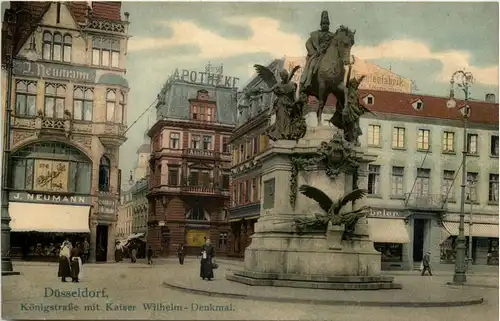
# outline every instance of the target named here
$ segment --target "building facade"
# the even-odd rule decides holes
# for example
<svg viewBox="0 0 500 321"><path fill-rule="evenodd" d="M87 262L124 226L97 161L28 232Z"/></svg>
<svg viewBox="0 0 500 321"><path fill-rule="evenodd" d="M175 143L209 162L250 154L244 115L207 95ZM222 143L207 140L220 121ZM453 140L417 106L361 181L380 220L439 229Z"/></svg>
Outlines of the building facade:
<svg viewBox="0 0 500 321"><path fill-rule="evenodd" d="M121 192L120 204L118 211L116 234L116 241L124 240L132 234L133 212L133 206L131 188Z"/></svg>
<svg viewBox="0 0 500 321"><path fill-rule="evenodd" d="M129 17L127 12L121 20L121 2L11 2L9 14L18 15L17 19L6 19L4 28L12 30L14 54L11 99L11 150L9 187L10 191L11 243L14 257L17 250L29 255L46 253L45 248L57 248L56 244L68 237L76 241L87 238L91 244L90 261L114 261L114 244L121 173L118 169L119 148L125 141L127 98L129 87L125 78ZM32 48L36 49L37 60L28 60L25 54Z"/></svg>
<svg viewBox="0 0 500 321"><path fill-rule="evenodd" d="M458 233L458 223L460 206L461 162L461 150L464 138L462 132L463 123L459 111L446 108L447 98L415 95L411 93L365 89L360 91L362 102L377 115L364 115L360 122L363 133L360 143L371 153L378 155L377 160L370 165L368 205L372 207L369 218L374 245L382 254L382 268L387 269L410 269L419 264L425 251L431 251L433 264L453 263L455 256L455 240ZM471 222L472 259L474 264L498 264L498 107L493 96L489 95L485 101L470 101L472 112L469 120L467 168L468 178L467 222ZM270 145L262 135L268 123L268 103L273 97L247 95L238 102L239 115L238 124L230 140L233 147L232 184L232 200L229 216L231 231L229 239L229 254L242 257L245 249L250 243L254 225L260 212L260 164L253 159ZM325 114L331 114L335 103L331 99L325 107ZM255 78L244 90L248 92L260 85ZM311 99L307 112L315 111L315 102ZM280 70L279 60L269 66ZM467 223L466 236L470 232Z"/></svg>
<svg viewBox="0 0 500 321"><path fill-rule="evenodd" d="M229 147L229 138L234 127L236 103L236 91L230 83L228 88L225 83L197 83L180 79L171 79L160 93L157 108L158 121L149 131L151 142L151 151L149 185L149 194L148 243L155 252L165 256L175 254L179 244L185 244L188 253L198 254L205 237L211 239L219 255L225 255L228 235L227 211L230 198L230 173L231 153ZM218 73L217 77L225 78Z"/></svg>
<svg viewBox="0 0 500 321"><path fill-rule="evenodd" d="M148 210L148 201L147 197L148 189L148 177L145 177L140 180L133 186L131 190L132 198L132 233L142 233L147 234Z"/></svg>

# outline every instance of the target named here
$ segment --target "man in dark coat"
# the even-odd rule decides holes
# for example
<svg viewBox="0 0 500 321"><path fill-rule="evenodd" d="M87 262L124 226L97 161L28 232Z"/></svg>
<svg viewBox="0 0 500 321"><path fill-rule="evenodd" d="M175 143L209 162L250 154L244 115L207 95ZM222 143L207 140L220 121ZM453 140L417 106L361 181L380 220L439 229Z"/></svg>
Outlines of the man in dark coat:
<svg viewBox="0 0 500 321"><path fill-rule="evenodd" d="M184 262L185 253L184 246L183 244L180 244L178 249L177 251L179 262L182 266Z"/></svg>
<svg viewBox="0 0 500 321"><path fill-rule="evenodd" d="M75 247L72 249L71 254L71 270L70 275L72 279L72 282L77 283L79 282L79 276L81 268L82 261L81 260L81 255L82 249L81 251L81 246L78 242Z"/></svg>
<svg viewBox="0 0 500 321"><path fill-rule="evenodd" d="M423 267L421 275L424 276L426 271L428 271L430 276L432 276L432 273L430 263L430 251L427 251L423 258Z"/></svg>
<svg viewBox="0 0 500 321"><path fill-rule="evenodd" d="M210 239L206 238L206 243L202 246L201 251L200 277L205 280L206 278L209 282L212 278L214 278L213 268L212 264L215 256L215 250L213 246L211 244Z"/></svg>

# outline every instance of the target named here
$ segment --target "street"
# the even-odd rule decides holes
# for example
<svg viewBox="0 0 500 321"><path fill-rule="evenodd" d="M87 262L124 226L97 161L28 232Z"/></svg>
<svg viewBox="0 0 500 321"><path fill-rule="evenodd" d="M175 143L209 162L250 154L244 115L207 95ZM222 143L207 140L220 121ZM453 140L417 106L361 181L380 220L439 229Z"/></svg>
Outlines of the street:
<svg viewBox="0 0 500 321"><path fill-rule="evenodd" d="M195 295L167 288L161 284L166 279L181 279L198 272L198 261L191 257L182 267L174 260L165 260L152 267L147 265L141 260L135 265L128 263L90 264L84 266L84 275L80 284L63 283L56 277L58 265L46 263L15 263L15 269L20 272L21 276L8 276L2 278L2 319L156 319L173 320L178 319L195 320L199 319L210 320L365 320L381 321L422 320L456 321L476 319L485 321L498 320L498 289L470 287L462 290L481 294L486 300L482 305L448 308L370 308L347 306L333 306L309 304L298 304L225 298ZM224 270L238 268L238 263L224 262L216 273L216 279L212 281L213 287L223 282L220 277ZM493 276L476 277L476 282L494 284L498 284L498 279ZM434 276L432 282L445 283L450 276ZM286 291L285 287L275 290ZM385 295L382 290L377 295Z"/></svg>

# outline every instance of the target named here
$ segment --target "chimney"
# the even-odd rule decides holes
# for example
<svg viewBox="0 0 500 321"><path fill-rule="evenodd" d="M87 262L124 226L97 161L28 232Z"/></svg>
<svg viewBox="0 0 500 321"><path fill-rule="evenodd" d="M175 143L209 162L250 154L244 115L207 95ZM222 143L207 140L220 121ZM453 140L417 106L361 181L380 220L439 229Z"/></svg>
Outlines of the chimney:
<svg viewBox="0 0 500 321"><path fill-rule="evenodd" d="M496 103L496 99L495 94L491 93L487 93L485 97L485 101L489 103Z"/></svg>

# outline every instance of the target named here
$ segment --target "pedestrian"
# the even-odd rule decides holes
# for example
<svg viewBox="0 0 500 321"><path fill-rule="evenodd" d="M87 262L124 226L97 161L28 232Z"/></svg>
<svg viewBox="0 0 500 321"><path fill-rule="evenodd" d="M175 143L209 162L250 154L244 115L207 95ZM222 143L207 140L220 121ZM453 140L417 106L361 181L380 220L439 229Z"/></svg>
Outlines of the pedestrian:
<svg viewBox="0 0 500 321"><path fill-rule="evenodd" d="M202 246L201 253L202 259L201 257L200 268L200 276L203 280L207 279L209 281L213 278L214 278L213 268L212 264L214 263L215 251L214 247L211 244L210 238L206 238L206 243Z"/></svg>
<svg viewBox="0 0 500 321"><path fill-rule="evenodd" d="M137 244L133 243L131 245L131 263L136 263L137 257L137 250L136 245Z"/></svg>
<svg viewBox="0 0 500 321"><path fill-rule="evenodd" d="M77 242L75 247L72 249L71 254L71 268L70 275L72 279L72 282L77 283L79 282L81 276L82 268L81 251L81 247L79 243Z"/></svg>
<svg viewBox="0 0 500 321"><path fill-rule="evenodd" d="M177 251L179 262L182 266L184 264L185 252L184 248L184 244L180 244L178 249Z"/></svg>
<svg viewBox="0 0 500 321"><path fill-rule="evenodd" d="M431 252L429 251L427 251L423 258L422 265L423 266L421 275L424 276L426 271L428 271L430 276L432 276L432 273L430 263L430 256Z"/></svg>
<svg viewBox="0 0 500 321"><path fill-rule="evenodd" d="M90 245L86 238L85 237L83 244L83 262L81 263L87 263L89 259Z"/></svg>
<svg viewBox="0 0 500 321"><path fill-rule="evenodd" d="M71 251L70 247L71 245L69 241L65 240L62 245L59 255L59 260L58 277L61 277L61 282L66 282L66 278L71 276L70 273L70 263Z"/></svg>
<svg viewBox="0 0 500 321"><path fill-rule="evenodd" d="M152 259L153 253L153 251L150 245L147 252L147 255L148 265L152 265L153 263Z"/></svg>

